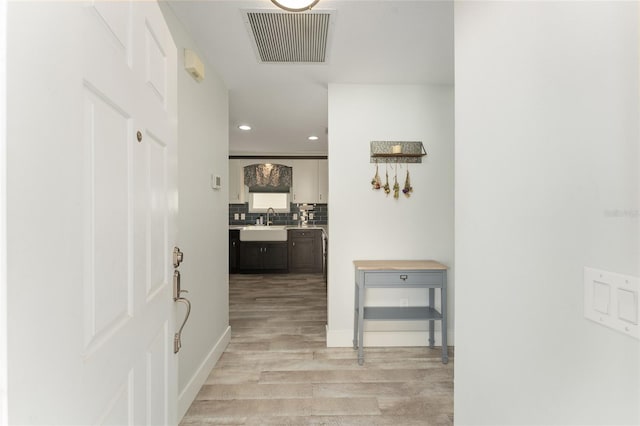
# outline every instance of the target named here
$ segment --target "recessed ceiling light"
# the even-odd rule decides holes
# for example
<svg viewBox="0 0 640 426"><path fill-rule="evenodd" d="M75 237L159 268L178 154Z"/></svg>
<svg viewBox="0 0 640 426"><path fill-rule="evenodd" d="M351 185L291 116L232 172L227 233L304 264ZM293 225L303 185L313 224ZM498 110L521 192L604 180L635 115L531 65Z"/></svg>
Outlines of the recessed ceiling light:
<svg viewBox="0 0 640 426"><path fill-rule="evenodd" d="M318 136L311 135L313 136L309 136L308 139L308 140L313 141L315 141L319 139Z"/></svg>
<svg viewBox="0 0 640 426"><path fill-rule="evenodd" d="M246 131L251 130L251 126L244 124L240 125L237 127L241 130L245 130Z"/></svg>

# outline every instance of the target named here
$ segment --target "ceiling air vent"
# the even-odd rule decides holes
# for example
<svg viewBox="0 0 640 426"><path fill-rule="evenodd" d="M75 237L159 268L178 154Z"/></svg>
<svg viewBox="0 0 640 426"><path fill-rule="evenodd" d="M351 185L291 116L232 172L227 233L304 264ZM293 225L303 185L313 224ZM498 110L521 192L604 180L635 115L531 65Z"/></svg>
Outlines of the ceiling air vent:
<svg viewBox="0 0 640 426"><path fill-rule="evenodd" d="M259 60L264 63L322 63L327 61L327 48L329 36L331 12L325 12L287 13L262 11L258 12L248 11L246 15L248 28L255 43L255 47Z"/></svg>

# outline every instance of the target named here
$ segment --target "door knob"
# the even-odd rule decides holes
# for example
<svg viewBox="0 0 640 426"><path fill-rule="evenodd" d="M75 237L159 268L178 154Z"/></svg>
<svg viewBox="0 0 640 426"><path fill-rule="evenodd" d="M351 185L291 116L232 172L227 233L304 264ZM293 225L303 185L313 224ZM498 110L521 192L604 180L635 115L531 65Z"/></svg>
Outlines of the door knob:
<svg viewBox="0 0 640 426"><path fill-rule="evenodd" d="M173 254L173 264L174 268L177 268L183 261L183 254L178 247L174 247Z"/></svg>

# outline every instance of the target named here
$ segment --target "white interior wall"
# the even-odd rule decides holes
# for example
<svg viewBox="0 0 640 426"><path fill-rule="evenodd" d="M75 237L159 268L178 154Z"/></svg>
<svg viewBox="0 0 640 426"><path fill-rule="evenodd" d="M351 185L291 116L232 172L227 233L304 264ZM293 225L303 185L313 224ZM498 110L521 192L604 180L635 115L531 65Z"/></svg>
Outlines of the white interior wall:
<svg viewBox="0 0 640 426"><path fill-rule="evenodd" d="M83 286L83 239L79 232L85 220L78 195L82 193L83 175L73 165L82 164L83 152L78 147L82 139L80 84L82 80L77 53L84 47L77 34L81 31L77 8L71 3L34 3L13 1L7 4L7 26L0 29L7 32L7 161L6 180L7 262L7 364L8 415L11 424L43 423L48 419L56 419L60 422L78 418L79 409L71 413L67 408L77 403L78 375L68 373L76 359L69 359L67 355L76 348L79 357L83 343L80 324L84 317L83 306L79 303L69 310L62 300L82 300ZM38 409L33 409L33 401L38 401Z"/></svg>
<svg viewBox="0 0 640 426"><path fill-rule="evenodd" d="M460 425L571 424L640 424L640 342L583 318L583 267L592 267L635 276L640 275L639 216L638 2L456 2L455 13L456 251L456 331L455 420Z"/></svg>
<svg viewBox="0 0 640 426"><path fill-rule="evenodd" d="M6 22L6 0L0 0L0 425L8 425L7 402L7 311L6 252L6 77L7 73L6 50L7 29Z"/></svg>
<svg viewBox="0 0 640 426"><path fill-rule="evenodd" d="M351 346L353 337L354 259L434 259L450 266L449 283L450 296L454 294L453 253L453 87L329 84L329 202L328 315L327 342L329 346ZM375 172L375 165L370 162L370 140L422 141L428 154L421 163L408 166L414 191L408 200L402 193L398 200L385 196L382 190L373 191L370 182ZM405 322L366 324L365 345L426 345L426 325ZM380 290L375 294L369 294L365 303L399 305L401 297L409 297L411 306L424 303L426 297L414 291ZM449 300L449 340L453 345L453 296ZM398 182L402 188L407 167L403 163L398 169ZM385 166L380 164L379 171L384 184ZM390 180L393 186L393 169L389 168ZM391 334L383 330L397 330Z"/></svg>
<svg viewBox="0 0 640 426"><path fill-rule="evenodd" d="M179 353L179 393L178 414L180 418L184 415L215 363L226 347L230 338L228 310L228 187L224 186L218 190L213 190L210 185L211 173L223 177L222 182L226 184L228 173L228 100L227 90L222 80L205 60L194 41L166 4L159 2L178 49L178 107L179 205L179 243L185 259L180 268L182 276L182 288L190 292L184 295L192 302L191 315L183 331L182 348ZM205 64L206 70L204 81L196 82L184 69L184 52L185 47L198 54ZM181 320L184 310L180 307L177 321Z"/></svg>

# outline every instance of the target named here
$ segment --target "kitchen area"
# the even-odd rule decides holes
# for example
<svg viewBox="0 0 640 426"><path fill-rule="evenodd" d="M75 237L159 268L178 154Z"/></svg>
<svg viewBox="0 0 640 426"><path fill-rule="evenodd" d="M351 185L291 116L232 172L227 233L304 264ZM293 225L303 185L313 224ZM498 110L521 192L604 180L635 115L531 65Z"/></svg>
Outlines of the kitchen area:
<svg viewBox="0 0 640 426"><path fill-rule="evenodd" d="M322 273L325 281L327 274L328 220L327 198L328 194L327 157L282 157L278 158L230 157L229 162L229 273Z"/></svg>

